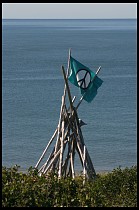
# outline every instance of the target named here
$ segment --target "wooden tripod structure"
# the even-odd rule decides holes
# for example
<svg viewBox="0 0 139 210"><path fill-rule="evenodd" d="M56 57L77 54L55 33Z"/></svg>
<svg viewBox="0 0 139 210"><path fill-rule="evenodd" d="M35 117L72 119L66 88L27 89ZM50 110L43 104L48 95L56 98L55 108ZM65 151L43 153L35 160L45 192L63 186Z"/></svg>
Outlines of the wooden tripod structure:
<svg viewBox="0 0 139 210"><path fill-rule="evenodd" d="M42 173L47 175L49 172L53 172L57 174L59 178L64 177L71 176L69 177L75 178L76 175L74 166L75 166L74 162L76 153L78 154L83 170L83 175L84 179L89 178L87 179L95 178L96 174L90 157L84 141L78 116L77 112L77 108L78 108L81 102L81 100L76 108L72 105L75 99L75 96L72 100L70 91L67 78L68 74L68 70L66 76L64 68L62 65L62 72L64 77L65 85L64 89L64 93L62 97L62 101L59 120L58 125L55 131L47 145L40 158L35 167L36 168L38 168L38 173L41 175ZM54 139L56 140L55 145L48 158L44 164L39 168L37 167L39 166L47 151L49 147ZM69 104L69 108L67 108L65 101L66 97L66 93L68 93Z"/></svg>

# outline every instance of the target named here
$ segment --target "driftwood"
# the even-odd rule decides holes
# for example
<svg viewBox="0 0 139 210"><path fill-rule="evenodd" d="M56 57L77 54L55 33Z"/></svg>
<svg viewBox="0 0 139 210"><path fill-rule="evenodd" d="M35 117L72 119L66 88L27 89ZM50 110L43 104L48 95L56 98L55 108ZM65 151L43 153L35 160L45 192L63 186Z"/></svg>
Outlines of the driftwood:
<svg viewBox="0 0 139 210"><path fill-rule="evenodd" d="M83 173L84 183L86 178L90 179L91 178L95 178L96 174L92 162L85 144L84 141L81 129L77 112L77 108L79 107L80 103L80 101L76 108L73 106L74 100L75 102L75 97L72 99L68 82L67 78L68 74L68 70L67 69L67 74L66 76L64 68L62 65L62 71L65 83L64 92L63 96L62 97L62 102L60 111L60 115L58 125L55 131L43 152L39 160L35 166L38 170L39 175L40 174L46 174L46 176L49 172L53 172L58 174L58 178L70 176L74 179L76 175L75 165L74 163L76 154L78 155L83 169ZM45 163L39 168L38 168L40 164L45 155L48 150L49 147L54 139L55 141L55 145L53 149ZM65 99L66 97L66 93L67 93L69 101L69 108L66 107Z"/></svg>

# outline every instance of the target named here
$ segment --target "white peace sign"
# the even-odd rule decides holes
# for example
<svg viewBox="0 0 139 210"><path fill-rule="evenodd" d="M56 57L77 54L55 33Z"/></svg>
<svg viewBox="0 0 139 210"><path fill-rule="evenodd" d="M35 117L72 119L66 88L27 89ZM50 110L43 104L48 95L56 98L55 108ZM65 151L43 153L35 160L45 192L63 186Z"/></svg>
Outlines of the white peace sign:
<svg viewBox="0 0 139 210"><path fill-rule="evenodd" d="M91 76L90 72L86 69L79 69L76 74L77 84L78 82L79 87L83 89L87 89L91 81Z"/></svg>

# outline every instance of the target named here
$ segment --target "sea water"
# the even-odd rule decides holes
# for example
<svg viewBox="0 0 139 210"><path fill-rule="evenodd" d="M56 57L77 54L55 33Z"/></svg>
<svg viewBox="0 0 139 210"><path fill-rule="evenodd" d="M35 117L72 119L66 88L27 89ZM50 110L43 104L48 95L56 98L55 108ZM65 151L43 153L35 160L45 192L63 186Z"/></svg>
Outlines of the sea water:
<svg viewBox="0 0 139 210"><path fill-rule="evenodd" d="M62 64L67 70L69 48L71 48L71 55L77 60L88 67L95 73L100 65L101 69L98 76L103 80L102 86L98 89L98 93L92 102L88 104L84 99L78 109L78 115L87 125L81 127L85 143L93 163L96 172L103 171L109 171L119 167L130 167L137 163L137 96L137 68L136 64L137 60L137 24L135 19L117 19L71 20L27 20L20 20L16 19L10 20L2 20L2 165L10 167L16 164L21 166L21 170L27 170L30 166L34 167L39 159L54 132L57 127L60 113L61 102L61 98L63 94L64 82L61 68ZM80 90L69 82L72 97L77 96L74 105L76 106L81 96ZM76 169L81 171L81 163L77 157L76 164ZM51 151L54 146L55 142L48 149ZM48 153L43 161L46 161Z"/></svg>

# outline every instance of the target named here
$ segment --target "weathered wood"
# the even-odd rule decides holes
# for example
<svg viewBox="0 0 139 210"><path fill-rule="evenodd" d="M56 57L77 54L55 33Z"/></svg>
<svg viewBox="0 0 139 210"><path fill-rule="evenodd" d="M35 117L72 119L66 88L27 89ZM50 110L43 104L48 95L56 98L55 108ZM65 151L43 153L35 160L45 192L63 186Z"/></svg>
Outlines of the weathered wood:
<svg viewBox="0 0 139 210"><path fill-rule="evenodd" d="M76 144L78 149L77 149L81 162L83 167L83 155L82 151L80 147L80 145L77 139L77 144Z"/></svg>
<svg viewBox="0 0 139 210"><path fill-rule="evenodd" d="M86 148L84 144L84 148L83 159L83 175L85 179L86 173L86 168L85 163L86 165Z"/></svg>
<svg viewBox="0 0 139 210"><path fill-rule="evenodd" d="M53 149L49 156L47 160L38 171L39 172L44 172L45 169L51 160L54 156L54 147Z"/></svg>
<svg viewBox="0 0 139 210"><path fill-rule="evenodd" d="M72 141L71 154L70 155L71 165L70 163L71 167L72 176L73 180L75 177L74 164L74 152L73 154L74 150L74 143L72 139Z"/></svg>
<svg viewBox="0 0 139 210"><path fill-rule="evenodd" d="M68 163L69 161L70 155L71 145L69 137L68 138L68 150L67 155L64 162L62 166L63 170L63 175L66 176Z"/></svg>
<svg viewBox="0 0 139 210"><path fill-rule="evenodd" d="M68 83L65 72L64 67L65 66L62 66L62 70L65 82L68 94L68 98L69 98L71 113L73 109L73 107L72 100L70 91Z"/></svg>
<svg viewBox="0 0 139 210"><path fill-rule="evenodd" d="M63 152L63 148L64 134L64 121L62 121L62 131L61 144L60 156L59 163L59 168L58 177L61 178L61 170L62 166Z"/></svg>
<svg viewBox="0 0 139 210"><path fill-rule="evenodd" d="M89 169L90 172L93 176L97 174L96 173L94 168L89 154L87 148L86 149L86 157L87 165ZM78 132L80 139L80 140L82 144L83 145L84 145L84 141L81 129L82 128L78 127Z"/></svg>
<svg viewBox="0 0 139 210"><path fill-rule="evenodd" d="M58 130L58 129L57 127L53 135L47 145L40 158L35 167L36 169L38 167L45 154L52 142L55 137Z"/></svg>
<svg viewBox="0 0 139 210"><path fill-rule="evenodd" d="M70 59L71 53L71 49L69 49L68 64L67 71L67 75L66 75L68 78L70 66Z"/></svg>
<svg viewBox="0 0 139 210"><path fill-rule="evenodd" d="M59 138L61 127L62 115L64 106L65 98L66 90L64 94L62 97L62 102L61 106L60 115L58 126L58 130L57 141L55 147L55 154L57 150L57 146L59 139Z"/></svg>
<svg viewBox="0 0 139 210"><path fill-rule="evenodd" d="M55 155L53 159L51 161L47 168L45 169L44 174L47 173L47 172L51 166L54 161L60 153L60 148L59 150Z"/></svg>
<svg viewBox="0 0 139 210"><path fill-rule="evenodd" d="M79 121L78 118L79 120L78 115L76 109L75 110L75 114L74 112L76 120L77 132L79 139L80 143L81 141L81 146L83 152L83 148L82 145L84 145L84 141L81 129L79 125ZM94 168L90 157L88 151L86 147L86 154L87 166L89 167L89 171L90 175L94 176L95 178L96 174L95 169Z"/></svg>
<svg viewBox="0 0 139 210"><path fill-rule="evenodd" d="M72 105L76 97L75 96L72 100L67 78L70 65L70 54L71 52L69 50L69 56L67 74L65 74L65 71L63 66L62 65L62 70L65 83L64 89L64 93L62 97L62 101L60 110L60 114L57 128L54 133L47 145L40 158L35 167L38 167L50 145L56 136L56 142L53 149L48 158L46 162L41 167L38 171L40 174L42 173L46 174L52 171L57 173L58 174L58 178L70 176L74 179L75 177L75 170L74 165L76 151L79 156L80 160L83 170L84 184L86 179L87 178L91 178L96 176L95 171L92 162L85 144L84 145L84 141L81 129L77 112L78 104L76 108ZM69 107L68 110L65 103L66 95L66 91L69 101ZM97 72L99 72L99 68Z"/></svg>

